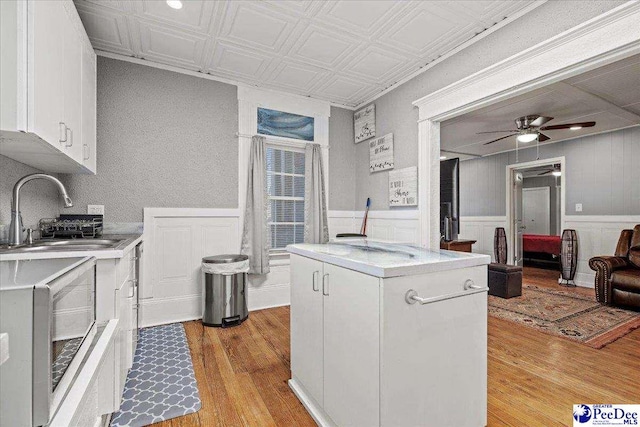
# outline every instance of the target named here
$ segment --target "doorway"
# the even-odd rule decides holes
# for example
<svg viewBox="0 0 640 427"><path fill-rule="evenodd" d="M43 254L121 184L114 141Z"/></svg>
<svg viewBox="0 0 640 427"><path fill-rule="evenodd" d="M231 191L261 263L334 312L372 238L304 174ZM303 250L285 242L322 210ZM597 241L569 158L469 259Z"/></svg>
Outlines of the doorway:
<svg viewBox="0 0 640 427"><path fill-rule="evenodd" d="M555 270L559 270L559 263L561 232L564 227L565 203L565 157L560 157L508 165L506 169L507 177L506 199L508 252L508 263L516 265Z"/></svg>

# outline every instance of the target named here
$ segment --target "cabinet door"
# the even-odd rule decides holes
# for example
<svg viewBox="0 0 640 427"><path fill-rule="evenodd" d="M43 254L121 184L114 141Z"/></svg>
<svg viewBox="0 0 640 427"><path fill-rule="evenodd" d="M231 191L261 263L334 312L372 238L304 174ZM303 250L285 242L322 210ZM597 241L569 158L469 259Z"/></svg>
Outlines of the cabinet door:
<svg viewBox="0 0 640 427"><path fill-rule="evenodd" d="M379 425L379 352L380 341L379 323L380 301L380 287L378 278L324 263L324 361L324 410L338 426L360 426L367 427Z"/></svg>
<svg viewBox="0 0 640 427"><path fill-rule="evenodd" d="M323 312L321 286L323 267L321 262L300 256L292 254L291 259L291 355L291 363L292 377L300 383L313 399L321 406L323 402Z"/></svg>
<svg viewBox="0 0 640 427"><path fill-rule="evenodd" d="M59 141L64 138L60 123L64 121L64 86L63 81L64 59L64 38L65 26L68 21L62 1L29 1L29 43L32 48L28 53L29 58L28 81L28 129L50 144L62 150L65 145Z"/></svg>
<svg viewBox="0 0 640 427"><path fill-rule="evenodd" d="M96 92L96 56L93 50L90 46L83 46L82 53L82 122L81 127L82 161L85 167L92 172L96 172Z"/></svg>
<svg viewBox="0 0 640 427"><path fill-rule="evenodd" d="M64 94L64 117L63 122L66 127L66 141L64 144L64 152L70 157L80 163L82 163L82 129L81 125L82 121L82 96L81 92L82 86L82 77L81 73L82 67L82 47L81 40L72 15L75 11L65 9L64 34L64 64L63 68Z"/></svg>

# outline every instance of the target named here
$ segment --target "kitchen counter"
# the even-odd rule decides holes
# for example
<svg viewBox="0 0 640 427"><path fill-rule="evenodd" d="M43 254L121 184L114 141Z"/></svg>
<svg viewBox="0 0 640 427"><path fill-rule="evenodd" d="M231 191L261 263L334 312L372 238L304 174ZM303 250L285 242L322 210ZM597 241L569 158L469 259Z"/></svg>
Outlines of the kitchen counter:
<svg viewBox="0 0 640 427"><path fill-rule="evenodd" d="M78 266L92 259L89 255L83 257L75 257L51 259L25 260L12 260L8 261L3 259L0 263L0 290L28 288L49 283Z"/></svg>
<svg viewBox="0 0 640 427"><path fill-rule="evenodd" d="M51 259L56 258L65 258L94 257L97 259L110 259L121 258L140 242L142 241L142 234L116 234L112 235L104 235L100 238L107 239L125 239L116 246L117 247L91 250L69 250L15 253L10 253L0 254L0 261L21 260ZM92 239L85 239L89 241Z"/></svg>
<svg viewBox="0 0 640 427"><path fill-rule="evenodd" d="M289 252L377 277L384 278L415 275L462 268L486 265L490 263L489 255L456 252L443 250L434 251L407 245L388 243L363 239L355 241L343 242L336 242L325 244L300 244L290 245L286 248Z"/></svg>

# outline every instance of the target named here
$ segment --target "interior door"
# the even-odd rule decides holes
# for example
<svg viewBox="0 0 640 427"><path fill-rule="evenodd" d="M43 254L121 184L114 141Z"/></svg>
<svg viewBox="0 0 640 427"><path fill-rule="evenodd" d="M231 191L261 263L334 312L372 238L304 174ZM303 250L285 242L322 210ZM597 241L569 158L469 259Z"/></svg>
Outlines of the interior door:
<svg viewBox="0 0 640 427"><path fill-rule="evenodd" d="M523 224L526 226L527 234L550 235L550 191L549 187L536 187L534 188L524 188L522 193L523 217Z"/></svg>
<svg viewBox="0 0 640 427"><path fill-rule="evenodd" d="M292 254L290 262L291 272L291 309L290 316L291 338L291 365L292 377L301 384L308 393L321 407L323 403L323 304L321 288L321 283L323 271L323 263L315 260Z"/></svg>
<svg viewBox="0 0 640 427"><path fill-rule="evenodd" d="M513 220L514 240L514 257L513 264L521 266L523 265L523 237L526 227L523 222L523 211L522 200L523 196L522 192L523 180L523 176L521 172L514 171L513 174L513 193L512 197L513 203L513 211L512 216Z"/></svg>
<svg viewBox="0 0 640 427"><path fill-rule="evenodd" d="M324 268L323 297L324 301L324 410L338 426L366 427L379 425L380 337L379 325L380 295L380 287L378 278L325 263Z"/></svg>

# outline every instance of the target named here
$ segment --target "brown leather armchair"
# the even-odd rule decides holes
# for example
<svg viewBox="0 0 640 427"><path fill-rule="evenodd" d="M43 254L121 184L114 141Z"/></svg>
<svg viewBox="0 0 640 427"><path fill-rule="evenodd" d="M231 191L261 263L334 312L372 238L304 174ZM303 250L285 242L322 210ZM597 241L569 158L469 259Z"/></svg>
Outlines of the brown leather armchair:
<svg viewBox="0 0 640 427"><path fill-rule="evenodd" d="M614 256L600 256L589 259L589 267L596 272L595 285L596 297L598 301L604 304L628 307L640 310L640 223L631 230L622 230Z"/></svg>

